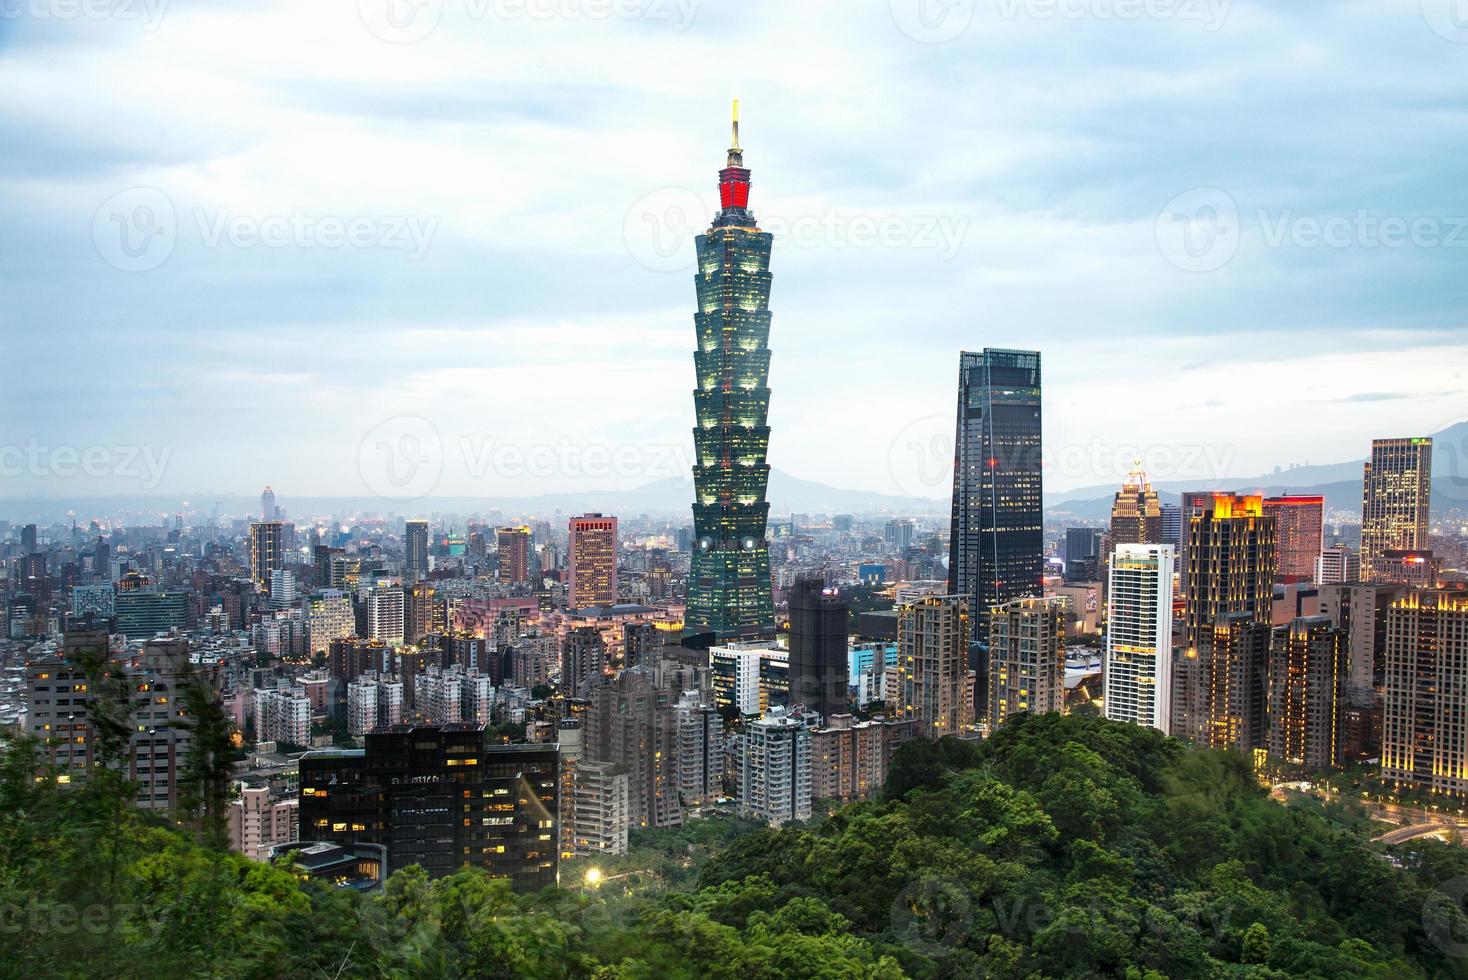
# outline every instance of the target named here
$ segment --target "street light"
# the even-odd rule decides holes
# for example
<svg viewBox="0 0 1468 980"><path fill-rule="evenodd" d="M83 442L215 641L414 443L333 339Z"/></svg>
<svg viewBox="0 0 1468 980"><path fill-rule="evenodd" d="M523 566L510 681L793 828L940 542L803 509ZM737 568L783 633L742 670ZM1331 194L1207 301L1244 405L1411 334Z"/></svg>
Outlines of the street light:
<svg viewBox="0 0 1468 980"><path fill-rule="evenodd" d="M585 883L594 889L600 883L603 878L603 873L599 867L590 867L585 874Z"/></svg>

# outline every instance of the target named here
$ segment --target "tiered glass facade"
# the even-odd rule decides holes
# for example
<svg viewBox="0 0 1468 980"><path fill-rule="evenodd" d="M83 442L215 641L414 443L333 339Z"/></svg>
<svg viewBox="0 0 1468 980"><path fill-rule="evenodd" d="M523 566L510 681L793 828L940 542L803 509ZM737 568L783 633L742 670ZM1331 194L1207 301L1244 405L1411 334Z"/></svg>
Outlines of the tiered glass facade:
<svg viewBox="0 0 1468 980"><path fill-rule="evenodd" d="M697 238L696 390L694 539L685 622L691 633L714 633L720 639L762 637L775 633L766 525L769 507L766 499L770 352L768 348L771 234L760 231L748 206L750 180L738 146L736 121L735 144L720 175L721 210L709 230Z"/></svg>

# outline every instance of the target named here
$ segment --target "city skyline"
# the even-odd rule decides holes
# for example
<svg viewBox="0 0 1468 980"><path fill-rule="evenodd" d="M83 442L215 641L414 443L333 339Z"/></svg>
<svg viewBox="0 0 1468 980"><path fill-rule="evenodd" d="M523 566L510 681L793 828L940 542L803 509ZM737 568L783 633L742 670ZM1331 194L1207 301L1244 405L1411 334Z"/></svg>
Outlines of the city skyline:
<svg viewBox="0 0 1468 980"><path fill-rule="evenodd" d="M952 354L986 346L1044 350L1050 389L1045 445L1109 450L1046 475L1052 489L1117 482L1131 466L1129 447L1166 449L1207 469L1143 460L1155 481L1248 477L1283 463L1358 458L1361 435L1431 434L1462 417L1464 345L1456 224L1468 201L1448 162L1461 154L1443 83L1466 70L1432 20L1365 4L1332 13L1329 32L1306 14L1235 1L1216 23L1179 17L1103 20L977 10L954 38L914 37L898 5L844 17L817 3L766 21L694 4L686 24L673 4L611 33L567 19L503 17L492 25L449 9L423 38L394 45L353 4L265 8L245 19L221 8L168 8L152 21L9 18L0 27L9 89L40 88L55 95L53 113L0 112L10 151L0 197L16 231L2 247L9 323L49 325L14 337L18 360L62 368L55 340L108 362L124 379L104 390L65 383L66 370L24 372L12 392L19 448L149 450L168 459L156 484L113 460L100 477L10 466L5 481L15 494L254 492L268 480L313 495L379 495L359 456L426 420L443 448L433 495L491 495L632 487L685 470L687 290L692 238L717 208L702 176L729 97L742 96L767 176L760 191L786 285L777 300L788 326L771 370L778 430L771 465L830 485L939 499L945 489L922 469L930 440L947 438ZM1239 215L1227 262L1198 223L1173 222L1220 206ZM578 372L578 399L540 397L570 348L598 365ZM1147 400L1108 398L1141 346L1153 380ZM710 67L731 43L762 52L749 78L733 80ZM1253 51L1266 39L1311 61L1311 84ZM163 237L122 242L130 221L170 213ZM1208 130L1178 134L1168 120L1180 101L1211 121ZM360 220L366 245L331 245L330 223ZM213 95L238 105L229 130L195 107ZM308 63L313 75L283 94L272 72ZM260 426L284 406L310 415L310 426ZM1312 413L1309 444L1271 419ZM1042 59L1058 36L1076 48L1063 70ZM1416 226L1407 245L1384 243L1382 221ZM1370 145L1368 178L1338 149ZM495 85L536 65L547 85ZM405 81L387 88L364 68L379 61ZM829 439L830 416L870 419ZM543 467L513 459L567 445ZM273 54L263 66L241 56L254 40ZM826 82L859 69L862 86ZM834 45L813 62L813 37Z"/></svg>

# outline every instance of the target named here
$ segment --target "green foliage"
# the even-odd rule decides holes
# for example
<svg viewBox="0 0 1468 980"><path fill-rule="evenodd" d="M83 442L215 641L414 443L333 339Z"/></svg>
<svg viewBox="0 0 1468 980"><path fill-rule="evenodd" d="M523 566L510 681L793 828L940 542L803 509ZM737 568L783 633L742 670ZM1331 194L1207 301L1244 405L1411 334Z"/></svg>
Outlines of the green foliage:
<svg viewBox="0 0 1468 980"><path fill-rule="evenodd" d="M417 866L400 871L374 896L310 880L289 864L264 865L217 849L212 838L131 807L126 783L101 771L68 791L41 777L32 744L19 741L0 757L0 894L4 894L0 955L9 970L35 976L402 977L499 977L694 980L1098 977L1156 980L1163 977L1447 977L1468 975L1468 926L1458 900L1468 876L1468 850L1431 841L1385 853L1315 812L1281 806L1265 797L1240 757L1190 750L1158 733L1090 718L1022 715L985 742L912 742L899 750L884 800L846 806L823 820L777 831L719 814L675 829L637 833L626 857L564 863L561 887L526 896L474 869L433 881ZM206 816L210 760L200 757L197 797ZM191 709L196 735L213 723Z"/></svg>

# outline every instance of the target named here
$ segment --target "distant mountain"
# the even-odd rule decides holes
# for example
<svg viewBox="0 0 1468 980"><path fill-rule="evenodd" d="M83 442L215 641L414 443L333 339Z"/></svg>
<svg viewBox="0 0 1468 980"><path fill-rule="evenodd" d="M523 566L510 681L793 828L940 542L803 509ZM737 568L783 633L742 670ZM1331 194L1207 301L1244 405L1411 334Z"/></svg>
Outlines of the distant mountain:
<svg viewBox="0 0 1468 980"><path fill-rule="evenodd" d="M1247 491L1273 496L1288 494L1319 494L1325 496L1327 509L1356 510L1360 509L1363 459L1344 463L1296 467L1251 478L1234 478L1212 481L1191 480L1154 482L1163 502L1177 502L1182 492L1197 490ZM1457 423L1434 435L1433 473L1433 509L1435 514L1468 509L1468 419ZM1108 516L1117 485L1097 485L1045 496L1045 509L1051 517L1069 515L1081 520L1105 520Z"/></svg>
<svg viewBox="0 0 1468 980"><path fill-rule="evenodd" d="M595 511L628 517L640 514L691 517L692 479L670 477L629 490L572 492L510 497L433 496L405 502L374 497L280 496L280 504L291 517L303 518L331 514L374 513L383 515L478 514L500 511L507 517L581 513ZM127 514L167 516L182 510L186 500L193 511L209 511L217 503L225 514L257 513L258 496L202 491L175 495L77 498L0 498L0 518L12 521L61 522L73 511L83 524L94 516ZM771 474L769 493L772 514L809 513L893 514L901 516L948 513L949 502L838 488L798 478L776 468Z"/></svg>

